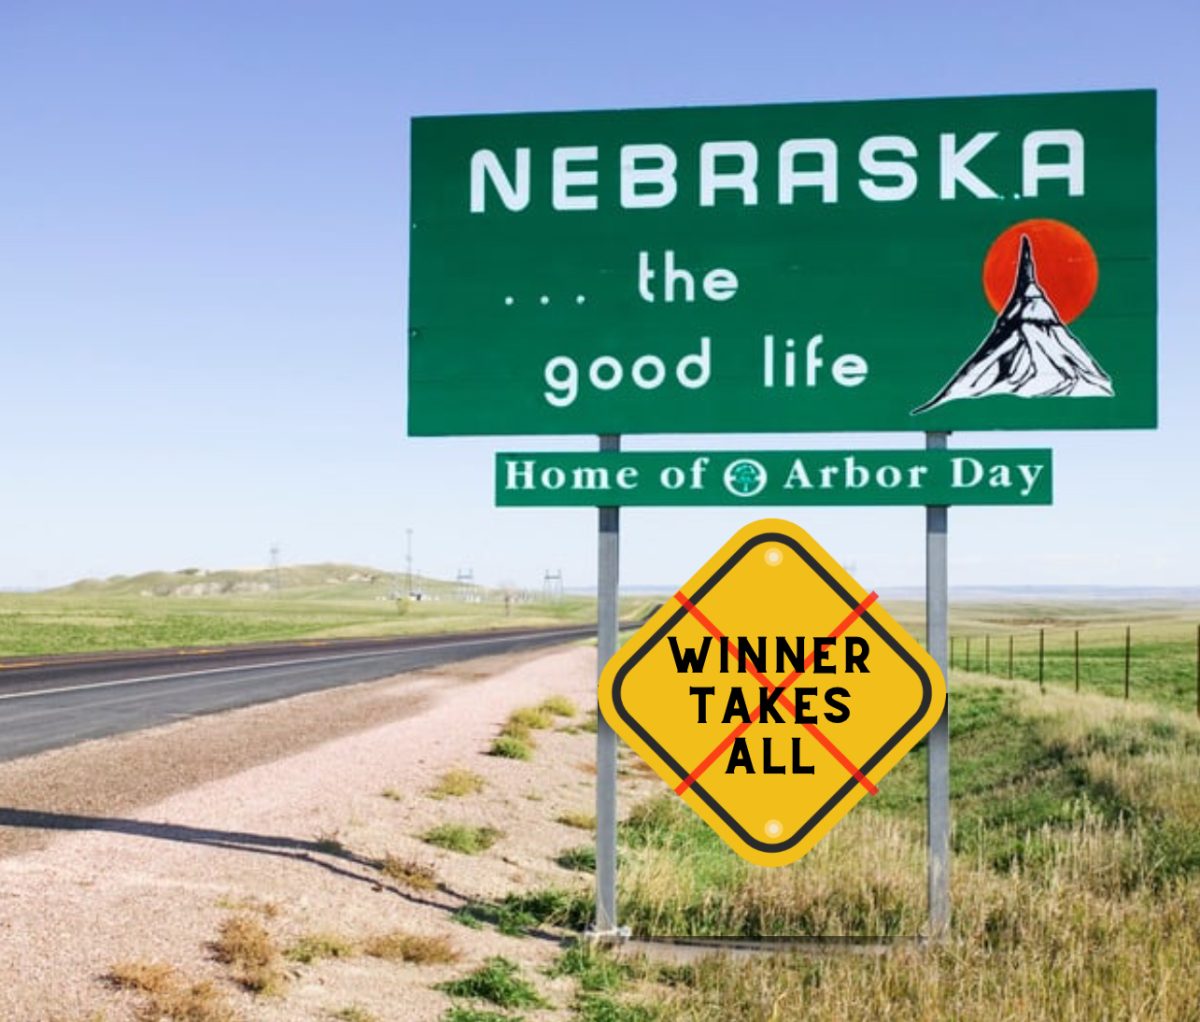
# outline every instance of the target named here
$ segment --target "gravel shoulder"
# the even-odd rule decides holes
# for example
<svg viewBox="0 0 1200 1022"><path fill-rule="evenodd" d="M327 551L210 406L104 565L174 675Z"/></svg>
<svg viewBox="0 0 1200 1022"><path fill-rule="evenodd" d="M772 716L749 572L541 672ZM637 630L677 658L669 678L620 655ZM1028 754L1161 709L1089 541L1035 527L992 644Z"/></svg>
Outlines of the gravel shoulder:
<svg viewBox="0 0 1200 1022"><path fill-rule="evenodd" d="M220 998L245 1022L330 1019L354 1006L377 1020L437 1020L451 1001L432 985L466 973L490 955L503 954L517 962L557 1008L524 1013L529 1020L557 1018L569 998L569 981L548 979L539 970L559 952L556 942L464 928L451 917L465 902L548 884L585 883L553 862L559 852L590 842L591 835L555 821L563 814L592 812L594 735L570 726L535 732L537 748L529 763L486 755L492 739L511 711L563 694L584 710L595 706L595 649L573 645L553 652L477 661L196 720L0 765L0 1019L133 1020L145 998L111 989L102 979L117 961L165 963L191 983L210 979ZM279 994L256 997L238 986L210 947L225 920L249 912L282 948L312 934L337 935L352 944L392 930L449 938L462 957L456 964L414 965L357 956L289 965ZM433 847L419 837L434 825L455 822L494 828L503 834L487 852L470 856ZM421 892L383 877L377 863L388 855L433 869L438 888ZM427 794L445 771L467 767L486 779L483 792L436 800Z"/></svg>
<svg viewBox="0 0 1200 1022"><path fill-rule="evenodd" d="M0 764L0 812L112 815L160 800L179 792L350 734L421 713L450 686L472 685L539 655L522 653L471 660L379 681L327 690L220 714L182 718L178 723L72 746ZM6 826L0 815L0 857L45 845L56 831L26 825Z"/></svg>

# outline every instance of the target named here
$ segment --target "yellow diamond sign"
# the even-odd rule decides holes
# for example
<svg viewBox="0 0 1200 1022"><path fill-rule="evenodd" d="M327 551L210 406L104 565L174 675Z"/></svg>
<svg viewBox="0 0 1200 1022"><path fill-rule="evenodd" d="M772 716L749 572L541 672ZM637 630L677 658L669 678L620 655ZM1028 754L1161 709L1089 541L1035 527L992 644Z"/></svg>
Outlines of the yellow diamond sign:
<svg viewBox="0 0 1200 1022"><path fill-rule="evenodd" d="M783 866L802 857L924 737L941 715L947 697L943 676L930 656L812 537L791 522L766 518L737 532L609 661L599 682L599 704L608 723L737 853L760 866Z"/></svg>

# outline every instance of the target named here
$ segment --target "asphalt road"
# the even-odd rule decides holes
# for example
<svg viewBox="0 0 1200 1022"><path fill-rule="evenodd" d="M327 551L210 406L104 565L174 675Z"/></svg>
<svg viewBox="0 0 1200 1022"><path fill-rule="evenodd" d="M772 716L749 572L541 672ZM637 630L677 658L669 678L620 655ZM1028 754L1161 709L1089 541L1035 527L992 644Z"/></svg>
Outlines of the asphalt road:
<svg viewBox="0 0 1200 1022"><path fill-rule="evenodd" d="M594 625L566 628L397 638L318 641L91 656L32 658L0 661L0 761L209 713L372 680L450 662L547 646L596 634Z"/></svg>

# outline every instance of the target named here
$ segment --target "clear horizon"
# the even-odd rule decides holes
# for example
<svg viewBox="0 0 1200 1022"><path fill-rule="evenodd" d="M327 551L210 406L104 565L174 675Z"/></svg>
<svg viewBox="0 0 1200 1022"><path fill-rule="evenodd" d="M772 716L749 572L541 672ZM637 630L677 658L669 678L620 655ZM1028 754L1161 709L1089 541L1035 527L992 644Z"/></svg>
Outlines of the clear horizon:
<svg viewBox="0 0 1200 1022"><path fill-rule="evenodd" d="M1098 585L1065 583L997 585L984 583L950 585L950 593L967 602L984 602L993 598L1018 600L1026 597L1052 600L1059 599L1087 598L1101 600L1124 598L1135 600L1177 600L1184 603L1200 600L1200 585ZM136 578L143 574L157 574L153 571L133 574L120 573L103 578L86 577L44 588L0 586L0 593L20 594L44 593L82 582L106 582ZM667 582L631 583L621 582L621 595L656 595L670 593L679 584ZM276 569L270 566L207 568L189 567L180 569L161 569L162 573L182 574L197 571L200 578L225 572L270 572ZM894 599L911 599L924 593L923 581L878 587ZM402 579L405 574L404 568L389 570L366 564L347 565L334 562L319 562L315 564L283 565L279 567L311 568L323 564L339 567L355 567ZM576 596L595 595L593 586L564 586L564 594ZM452 586L459 581L453 576L443 577L426 575L413 571L420 579ZM536 593L542 589L545 579L539 579L520 587L526 593ZM486 588L500 588L482 583L474 583Z"/></svg>

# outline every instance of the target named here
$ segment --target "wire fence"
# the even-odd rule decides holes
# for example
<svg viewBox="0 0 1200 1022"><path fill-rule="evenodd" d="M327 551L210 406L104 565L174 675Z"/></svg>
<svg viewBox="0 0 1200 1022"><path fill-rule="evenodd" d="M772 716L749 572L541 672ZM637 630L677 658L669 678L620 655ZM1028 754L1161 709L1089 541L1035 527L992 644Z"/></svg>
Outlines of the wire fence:
<svg viewBox="0 0 1200 1022"><path fill-rule="evenodd" d="M958 670L1032 681L1044 691L1047 683L1073 686L1076 692L1093 691L1108 695L1147 700L1182 708L1193 708L1200 717L1200 623L1192 634L1191 625L1167 628L1151 624L1141 631L1132 625L1094 626L1074 629L1058 627L1009 632L963 633L952 634L950 644L950 666Z"/></svg>

